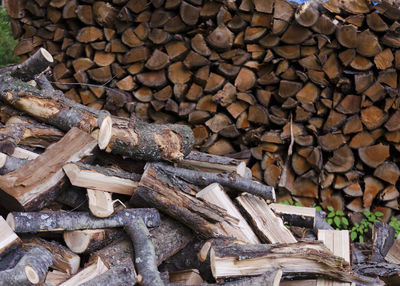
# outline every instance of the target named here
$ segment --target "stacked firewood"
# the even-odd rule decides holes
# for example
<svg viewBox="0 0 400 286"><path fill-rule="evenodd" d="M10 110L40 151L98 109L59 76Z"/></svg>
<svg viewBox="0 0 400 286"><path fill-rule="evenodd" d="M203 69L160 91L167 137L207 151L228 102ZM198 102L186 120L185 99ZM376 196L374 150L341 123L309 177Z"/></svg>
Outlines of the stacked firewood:
<svg viewBox="0 0 400 286"><path fill-rule="evenodd" d="M65 286L88 285L131 286L136 284L147 286L170 285L210 285L215 281L229 285L291 285L291 279L308 279L301 282L306 284L330 285L332 279L345 284L378 285L399 277L400 240L394 240L394 229L386 224L375 225L371 263L363 249L351 254L349 231L335 231L324 219L324 213L313 208L275 204L275 188L252 180L250 171L243 161L191 150L194 144L192 130L185 125L144 123L135 117L128 119L86 107L64 97L60 91L54 90L42 72L54 59L45 49L40 49L24 63L0 70L0 203L0 285L60 285ZM284 222L291 226L291 231L285 226Z"/></svg>
<svg viewBox="0 0 400 286"><path fill-rule="evenodd" d="M18 0L8 2L14 36L21 40L13 52L24 60L39 47L45 47L55 58L52 81L67 97L96 108L103 108L115 115L128 117L134 114L139 118L162 123L184 121L193 127L196 147L203 152L246 159L255 177L286 192L307 207L319 202L323 207L332 206L338 210L362 211L371 208L384 212L386 221L399 208L397 184L400 173L398 162L400 135L400 119L397 71L400 67L399 30L400 9L398 2L389 0L311 1L299 6L284 0L203 1L191 0L116 0L110 1Z"/></svg>

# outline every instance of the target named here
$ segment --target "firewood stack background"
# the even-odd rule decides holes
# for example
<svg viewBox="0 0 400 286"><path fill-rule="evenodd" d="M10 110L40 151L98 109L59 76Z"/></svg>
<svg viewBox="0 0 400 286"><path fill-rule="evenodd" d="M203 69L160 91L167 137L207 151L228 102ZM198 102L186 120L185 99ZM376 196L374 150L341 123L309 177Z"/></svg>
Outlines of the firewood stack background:
<svg viewBox="0 0 400 286"><path fill-rule="evenodd" d="M397 71L400 66L399 18L400 10L397 1L370 1L366 0L344 1L311 1L301 6L284 0L203 1L159 0L85 1L45 0L27 1L7 1L14 35L20 41L14 52L24 60L40 47L46 48L55 58L52 80L69 98L95 108L102 108L122 117L135 116L153 122L186 122L194 129L196 148L202 151L247 160L255 177L269 185L289 192L278 192L287 201L289 194L306 206L316 204L358 212L372 207L384 213L386 221L398 207L397 183L400 173L397 160L400 137L400 120ZM71 85L71 83L93 84L101 86Z"/></svg>
<svg viewBox="0 0 400 286"><path fill-rule="evenodd" d="M48 278L46 285L129 285L139 282L145 285L161 285L166 281L182 284L258 275L248 280L232 281L230 285L279 285L280 278L313 278L303 285L327 285L331 283L317 276L376 286L381 281L363 276L381 277L386 283L398 278L400 240L393 241L393 229L384 224L374 225L372 249L350 247L347 231L335 232L323 219L323 214L310 207L314 204L352 212L355 223L363 210L381 211L385 223L399 209L398 196L400 125L398 70L400 66L400 6L397 1L341 0L311 1L301 5L283 0L210 1L206 0L116 0L110 1L80 0L10 0L6 2L14 37L20 40L14 52L25 63L0 71L0 118L3 125L0 129L0 187L1 211L8 221L0 220L4 235L0 234L0 255L5 257L0 265L0 281L37 284ZM291 199L301 202L304 207L284 207L270 203ZM279 216L293 226L289 232ZM298 240L316 237L323 242ZM164 271L161 277L157 271L157 265ZM44 257L38 263L33 257ZM46 276L49 265L53 271Z"/></svg>

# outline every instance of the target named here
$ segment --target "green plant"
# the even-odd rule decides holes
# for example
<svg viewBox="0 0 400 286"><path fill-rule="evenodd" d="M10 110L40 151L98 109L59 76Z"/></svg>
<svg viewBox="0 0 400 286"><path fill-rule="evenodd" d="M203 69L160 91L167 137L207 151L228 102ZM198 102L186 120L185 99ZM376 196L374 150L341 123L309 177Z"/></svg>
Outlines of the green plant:
<svg viewBox="0 0 400 286"><path fill-rule="evenodd" d="M17 41L12 38L11 33L11 28L8 15L6 9L0 7L0 68L8 65L13 64L18 62L18 58L13 56L12 53L17 43Z"/></svg>
<svg viewBox="0 0 400 286"><path fill-rule="evenodd" d="M396 217L392 217L390 223L389 221L389 225L393 227L395 230L395 237L397 237L399 235L400 231L400 219L399 221Z"/></svg>
<svg viewBox="0 0 400 286"><path fill-rule="evenodd" d="M291 199L287 200L286 200L280 203L282 204L296 206L301 206L303 205L299 202L295 202Z"/></svg>
<svg viewBox="0 0 400 286"><path fill-rule="evenodd" d="M326 218L327 223L335 227L337 230L342 229L347 229L349 225L348 219L346 217L343 211L339 210L335 211L333 207L332 206L328 206L327 209L329 212Z"/></svg>
<svg viewBox="0 0 400 286"><path fill-rule="evenodd" d="M351 240L354 241L358 239L359 242L362 243L364 242L365 234L369 232L370 229L372 229L373 223L376 222L381 221L383 214L382 212L377 212L373 213L369 211L364 211L363 214L365 218L362 219L360 223L355 223L353 227L351 228L350 233Z"/></svg>

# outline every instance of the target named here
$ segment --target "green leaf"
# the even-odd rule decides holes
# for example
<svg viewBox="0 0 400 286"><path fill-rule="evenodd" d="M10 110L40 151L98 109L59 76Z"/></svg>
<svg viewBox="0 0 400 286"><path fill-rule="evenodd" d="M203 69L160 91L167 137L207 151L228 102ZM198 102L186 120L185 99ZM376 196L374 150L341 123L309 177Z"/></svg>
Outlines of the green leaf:
<svg viewBox="0 0 400 286"><path fill-rule="evenodd" d="M333 221L330 217L328 220L327 218L327 223L331 225L332 225Z"/></svg>
<svg viewBox="0 0 400 286"><path fill-rule="evenodd" d="M303 205L299 202L297 202L296 201L295 206L301 206Z"/></svg>
<svg viewBox="0 0 400 286"><path fill-rule="evenodd" d="M340 218L336 216L335 218L334 216L334 221L337 227L340 227L341 223L341 222Z"/></svg>
<svg viewBox="0 0 400 286"><path fill-rule="evenodd" d="M343 211L339 210L337 212L336 210L336 215L340 216L344 216L344 215Z"/></svg>
<svg viewBox="0 0 400 286"><path fill-rule="evenodd" d="M378 217L382 217L384 214L381 212L377 211L376 213L375 211L375 216Z"/></svg>
<svg viewBox="0 0 400 286"><path fill-rule="evenodd" d="M328 206L327 209L328 211L333 212L334 210L335 209L331 206Z"/></svg>
<svg viewBox="0 0 400 286"><path fill-rule="evenodd" d="M318 210L322 210L322 207L320 206L315 206L315 209Z"/></svg>
<svg viewBox="0 0 400 286"><path fill-rule="evenodd" d="M366 211L362 213L367 217L368 217L372 214L371 213L370 211Z"/></svg>
<svg viewBox="0 0 400 286"><path fill-rule="evenodd" d="M361 234L359 237L359 242L362 243L364 242L364 238Z"/></svg>
<svg viewBox="0 0 400 286"><path fill-rule="evenodd" d="M330 212L327 217L330 218L335 216L335 212Z"/></svg>
<svg viewBox="0 0 400 286"><path fill-rule="evenodd" d="M344 226L345 224L346 228L349 224L348 219L346 217L342 217L342 222Z"/></svg>
<svg viewBox="0 0 400 286"><path fill-rule="evenodd" d="M357 237L357 233L355 232L351 232L350 235L352 241L354 241Z"/></svg>

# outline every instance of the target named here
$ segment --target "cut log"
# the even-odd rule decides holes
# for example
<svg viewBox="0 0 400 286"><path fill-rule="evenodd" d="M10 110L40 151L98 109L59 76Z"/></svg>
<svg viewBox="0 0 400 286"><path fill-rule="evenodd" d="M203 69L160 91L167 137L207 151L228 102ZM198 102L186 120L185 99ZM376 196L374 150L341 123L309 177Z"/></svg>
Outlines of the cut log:
<svg viewBox="0 0 400 286"><path fill-rule="evenodd" d="M135 265L140 276L142 276L141 284L145 286L160 286L164 285L161 279L160 274L157 268L157 260L153 243L152 242L149 231L141 218L137 218L126 224L124 228L132 240L135 251Z"/></svg>
<svg viewBox="0 0 400 286"><path fill-rule="evenodd" d="M45 248L40 246L35 246L28 249L27 251L21 259L13 268L6 270L0 272L0 277L1 285L29 285L43 283L47 274L49 266L51 266L53 261L53 257L52 253Z"/></svg>
<svg viewBox="0 0 400 286"><path fill-rule="evenodd" d="M234 218L238 222L234 223L225 221L220 223L221 227L225 231L224 235L228 237L233 237L236 239L248 244L256 244L260 242L246 221L242 216L239 211L228 196L220 185L216 183L213 183L202 190L196 194L196 197L201 199L207 202L221 207L227 211L227 214Z"/></svg>
<svg viewBox="0 0 400 286"><path fill-rule="evenodd" d="M221 172L235 173L245 178L246 170L246 165L245 161L233 159L221 156L213 155L195 151L190 152L183 160L178 163L185 168L194 167L200 170L210 172L210 171L215 172Z"/></svg>
<svg viewBox="0 0 400 286"><path fill-rule="evenodd" d="M63 236L64 241L68 248L75 253L79 254L84 253L91 253L100 249L108 245L123 235L122 231L118 229L86 229L84 230L80 230L64 231Z"/></svg>
<svg viewBox="0 0 400 286"><path fill-rule="evenodd" d="M366 208L370 207L372 204L372 202L380 191L384 188L383 184L377 179L373 177L369 176L368 176L364 178L364 187L363 202L364 202L363 206Z"/></svg>
<svg viewBox="0 0 400 286"><path fill-rule="evenodd" d="M156 228L150 230L157 257L157 265L159 265L173 255L186 246L192 238L190 230L179 223L169 218L163 218L160 225ZM112 267L122 262L127 259L133 259L133 249L131 240L127 237L123 237L123 238L115 240L111 243L107 241L104 248L92 253L88 262L96 261L99 257L107 267Z"/></svg>
<svg viewBox="0 0 400 286"><path fill-rule="evenodd" d="M51 266L54 269L70 275L76 274L80 266L80 257L76 254L72 252L64 246L54 241L47 241L43 239L37 237L31 240L24 241L24 247L40 246L46 249L51 252L54 257L53 262Z"/></svg>
<svg viewBox="0 0 400 286"><path fill-rule="evenodd" d="M132 195L133 191L138 185L140 179L140 175L130 173L103 167L90 165L78 162L74 163L70 163L63 166L64 171L68 177L72 185L89 189L127 195Z"/></svg>
<svg viewBox="0 0 400 286"><path fill-rule="evenodd" d="M285 227L281 218L275 216L273 212L269 207L264 200L255 196L246 193L241 195L236 199L238 203L244 210L247 216L252 223L254 227L261 239L265 242L267 241L271 243L294 243L297 241L289 230Z"/></svg>
<svg viewBox="0 0 400 286"><path fill-rule="evenodd" d="M273 203L268 206L274 211L274 213L278 215L282 218L283 222L288 224L292 226L296 226L308 228L314 228L316 225L316 212L315 208L311 208L294 206L285 205L283 204Z"/></svg>
<svg viewBox="0 0 400 286"><path fill-rule="evenodd" d="M52 64L54 60L52 56L48 51L41 47L36 53L32 55L29 59L22 63L14 67L11 76L20 79L24 81L28 81L34 79L34 77L44 71L48 66Z"/></svg>
<svg viewBox="0 0 400 286"><path fill-rule="evenodd" d="M140 216L149 227L157 227L160 223L160 217L158 211L154 209L128 209L124 210L121 210L111 217L102 219L91 216L88 212L71 212L67 213L62 211L56 212L43 212L31 213L13 212L8 214L7 218L7 222L15 232L20 233L43 231L75 230L82 229L89 229L113 227L121 227L126 224L126 222Z"/></svg>
<svg viewBox="0 0 400 286"><path fill-rule="evenodd" d="M113 122L111 134L107 134L108 130L104 132L100 129L99 137L104 138L111 138L105 146L106 151L125 156L138 160L143 160L156 161L160 160L175 161L181 159L191 151L194 143L194 138L192 130L187 126L175 124L150 124L143 122L136 118L127 119L113 117Z"/></svg>
<svg viewBox="0 0 400 286"><path fill-rule="evenodd" d="M74 162L90 155L92 151L97 145L96 140L88 134L74 127L58 142L48 148L44 153L21 168L0 178L0 182L1 194L6 208L13 210L32 209L39 209L45 205L50 200L58 195L66 181L61 168L65 161L69 161ZM33 177L25 177L28 172ZM45 168L46 172L42 172Z"/></svg>

